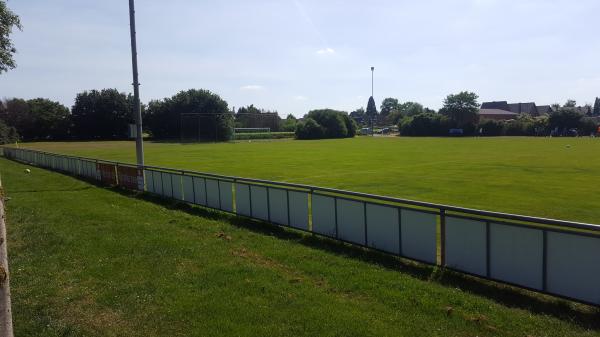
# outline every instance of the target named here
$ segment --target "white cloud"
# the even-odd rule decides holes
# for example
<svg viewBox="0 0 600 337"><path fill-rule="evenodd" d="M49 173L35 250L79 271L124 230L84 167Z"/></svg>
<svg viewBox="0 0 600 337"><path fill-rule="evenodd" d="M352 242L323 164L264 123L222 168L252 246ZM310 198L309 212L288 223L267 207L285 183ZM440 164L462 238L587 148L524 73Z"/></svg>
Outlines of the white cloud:
<svg viewBox="0 0 600 337"><path fill-rule="evenodd" d="M294 99L295 100L300 101L304 101L308 100L308 97L302 96L303 95L298 95L293 97Z"/></svg>
<svg viewBox="0 0 600 337"><path fill-rule="evenodd" d="M335 52L335 50L333 49L328 47L328 48L321 49L317 51L317 54L323 55L330 54L334 54Z"/></svg>
<svg viewBox="0 0 600 337"><path fill-rule="evenodd" d="M240 87L240 90L249 91L260 91L265 89L263 86L259 85L247 85Z"/></svg>

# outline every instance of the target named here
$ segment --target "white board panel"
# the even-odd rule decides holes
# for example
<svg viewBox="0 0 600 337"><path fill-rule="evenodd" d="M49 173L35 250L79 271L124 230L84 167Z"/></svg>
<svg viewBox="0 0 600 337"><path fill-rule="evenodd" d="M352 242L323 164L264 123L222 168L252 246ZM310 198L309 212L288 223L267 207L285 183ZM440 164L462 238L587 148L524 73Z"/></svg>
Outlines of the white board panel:
<svg viewBox="0 0 600 337"><path fill-rule="evenodd" d="M172 187L173 195L172 197L179 200L184 200L183 197L183 191L181 183L181 178L183 177L179 174L171 174Z"/></svg>
<svg viewBox="0 0 600 337"><path fill-rule="evenodd" d="M536 229L490 223L490 277L499 280L535 289L541 290L543 286L543 231Z"/></svg>
<svg viewBox="0 0 600 337"><path fill-rule="evenodd" d="M193 177L187 175L183 175L182 178L183 200L189 203L194 203L194 190Z"/></svg>
<svg viewBox="0 0 600 337"><path fill-rule="evenodd" d="M162 181L162 177L161 172L155 171L153 171L153 177L154 189L153 187L154 193L161 195L162 193L163 187L162 189L163 184Z"/></svg>
<svg viewBox="0 0 600 337"><path fill-rule="evenodd" d="M399 254L399 214L397 208L373 204L368 203L366 207L367 213L367 241L368 246L391 253Z"/></svg>
<svg viewBox="0 0 600 337"><path fill-rule="evenodd" d="M364 214L365 205L363 202L341 199L337 199L338 234L338 238L347 241L359 244L366 244L365 239L365 212Z"/></svg>
<svg viewBox="0 0 600 337"><path fill-rule="evenodd" d="M162 172L161 171L162 181L162 193L161 193L163 196L171 198L173 195L172 179L172 175L170 173Z"/></svg>
<svg viewBox="0 0 600 337"><path fill-rule="evenodd" d="M335 202L333 197L312 194L312 231L318 233L332 237L336 237L337 235L336 231Z"/></svg>
<svg viewBox="0 0 600 337"><path fill-rule="evenodd" d="M484 222L447 216L446 219L446 265L452 268L478 275L485 276L486 272L487 259L486 252L486 223Z"/></svg>
<svg viewBox="0 0 600 337"><path fill-rule="evenodd" d="M250 199L250 186L245 184L236 183L235 187L236 191L236 213L242 215L247 216L251 216Z"/></svg>
<svg viewBox="0 0 600 337"><path fill-rule="evenodd" d="M302 192L290 191L288 192L289 198L290 226L301 229L305 230L309 230L308 201L308 193Z"/></svg>
<svg viewBox="0 0 600 337"><path fill-rule="evenodd" d="M233 187L231 182L220 181L219 183L220 193L220 204L221 210L229 212L233 212L233 193L232 189Z"/></svg>
<svg viewBox="0 0 600 337"><path fill-rule="evenodd" d="M547 232L547 289L549 292L597 304L600 304L600 263L597 261L600 256L600 238L596 237L590 237L572 234L553 232Z"/></svg>
<svg viewBox="0 0 600 337"><path fill-rule="evenodd" d="M270 221L274 223L284 225L288 225L288 205L287 194L286 190L279 189L273 188L269 188L268 193L269 191L270 215Z"/></svg>
<svg viewBox="0 0 600 337"><path fill-rule="evenodd" d="M220 207L219 202L220 204L218 181L213 179L206 179L205 185L206 183L207 199L207 206L212 208L219 209Z"/></svg>
<svg viewBox="0 0 600 337"><path fill-rule="evenodd" d="M251 186L250 196L252 217L268 221L269 217L268 199L267 192L267 188L259 186Z"/></svg>
<svg viewBox="0 0 600 337"><path fill-rule="evenodd" d="M430 263L436 263L437 259L437 244L436 240L437 234L437 216L433 214L411 210L401 209L401 231L400 235L401 239L401 255L410 258Z"/></svg>
<svg viewBox="0 0 600 337"><path fill-rule="evenodd" d="M155 172L148 170L144 170L144 174L146 181L146 185L145 183L146 189L146 191L151 193L155 193L154 186L154 180L153 173Z"/></svg>
<svg viewBox="0 0 600 337"><path fill-rule="evenodd" d="M202 205L206 205L207 201L207 194L205 180L204 178L194 177L193 180L194 184L195 202L197 204Z"/></svg>

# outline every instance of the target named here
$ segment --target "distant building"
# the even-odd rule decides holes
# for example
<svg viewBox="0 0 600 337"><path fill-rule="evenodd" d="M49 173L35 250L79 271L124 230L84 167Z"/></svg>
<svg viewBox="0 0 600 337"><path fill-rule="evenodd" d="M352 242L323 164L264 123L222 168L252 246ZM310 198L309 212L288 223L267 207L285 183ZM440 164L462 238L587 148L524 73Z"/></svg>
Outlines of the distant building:
<svg viewBox="0 0 600 337"><path fill-rule="evenodd" d="M510 111L499 109L485 109L483 108L479 110L479 115L480 119L504 120L516 119L518 115L518 114Z"/></svg>
<svg viewBox="0 0 600 337"><path fill-rule="evenodd" d="M540 106L537 106L538 115L547 115L553 112L553 110L551 106L549 105L544 105Z"/></svg>
<svg viewBox="0 0 600 337"><path fill-rule="evenodd" d="M534 102L522 103L509 103L506 101L493 101L491 102L483 102L480 109L480 118L485 118L489 119L502 120L515 119L518 115L525 114L532 116L538 116L550 114L552 111L552 107L548 105L537 106Z"/></svg>
<svg viewBox="0 0 600 337"><path fill-rule="evenodd" d="M535 103L531 102L527 103L516 103L508 104L511 112L519 114L527 114L532 116L536 116L538 115L538 111Z"/></svg>

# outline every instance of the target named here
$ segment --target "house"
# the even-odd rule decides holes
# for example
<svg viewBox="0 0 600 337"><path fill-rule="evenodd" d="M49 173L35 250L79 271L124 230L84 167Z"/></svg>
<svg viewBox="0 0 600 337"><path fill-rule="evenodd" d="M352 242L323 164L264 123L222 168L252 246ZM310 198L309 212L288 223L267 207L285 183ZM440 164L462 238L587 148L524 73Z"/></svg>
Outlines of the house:
<svg viewBox="0 0 600 337"><path fill-rule="evenodd" d="M508 104L511 112L519 114L527 114L531 116L539 116L538 111L535 103L531 102L527 103L514 103Z"/></svg>
<svg viewBox="0 0 600 337"><path fill-rule="evenodd" d="M491 109L483 108L479 110L479 115L480 119L503 120L517 119L518 114L510 111L499 109Z"/></svg>
<svg viewBox="0 0 600 337"><path fill-rule="evenodd" d="M541 106L537 106L537 109L538 115L548 115L554 111L550 105L543 105Z"/></svg>
<svg viewBox="0 0 600 337"><path fill-rule="evenodd" d="M486 102L482 103L481 108L482 109L496 109L500 110L511 111L509 105L506 101L495 101L491 102Z"/></svg>

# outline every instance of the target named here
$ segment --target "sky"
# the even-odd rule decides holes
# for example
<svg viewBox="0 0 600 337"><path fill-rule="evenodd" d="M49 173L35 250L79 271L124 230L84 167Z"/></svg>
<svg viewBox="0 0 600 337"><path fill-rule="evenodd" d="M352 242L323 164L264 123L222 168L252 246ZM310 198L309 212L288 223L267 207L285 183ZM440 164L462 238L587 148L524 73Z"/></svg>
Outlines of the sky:
<svg viewBox="0 0 600 337"><path fill-rule="evenodd" d="M194 88L208 89L224 98L231 108L253 104L257 107L300 116L315 108L330 108L350 111L365 106L371 93L371 66L375 66L373 95L378 106L384 97L394 97L402 101L415 101L434 109L440 108L446 95L466 90L478 93L480 101L535 102L539 105L563 102L572 97L580 104L591 103L600 95L600 38L597 21L600 5L598 0L407 0L385 1L299 0L194 0L136 0L136 10L141 102L172 96L179 91ZM21 17L23 28L12 35L17 51L17 68L0 75L0 97L48 98L72 107L77 92L113 87L123 92L132 92L128 0L8 0L8 6Z"/></svg>

